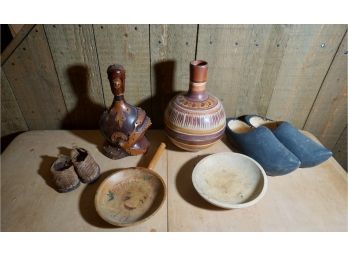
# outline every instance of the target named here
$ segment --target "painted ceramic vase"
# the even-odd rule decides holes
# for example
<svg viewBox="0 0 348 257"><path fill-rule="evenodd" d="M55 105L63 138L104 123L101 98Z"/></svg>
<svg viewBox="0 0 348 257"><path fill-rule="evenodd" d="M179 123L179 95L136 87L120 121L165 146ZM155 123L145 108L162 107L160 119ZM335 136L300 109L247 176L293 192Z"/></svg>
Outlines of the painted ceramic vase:
<svg viewBox="0 0 348 257"><path fill-rule="evenodd" d="M177 95L171 100L166 109L164 118L167 134L172 142L177 146L188 151L197 151L201 149L209 147L223 136L226 125L226 118L224 109L219 99L210 94L206 91L208 64L207 62L200 60L195 60L190 63L190 80L189 89L187 93Z"/></svg>
<svg viewBox="0 0 348 257"><path fill-rule="evenodd" d="M111 89L114 96L113 102L110 108L102 114L100 121L100 129L107 141L104 147L104 154L111 159L119 159L131 155L138 155L146 152L150 144L145 135L146 130L151 126L151 119L146 115L145 111L138 107L128 104L124 98L125 84L125 69L120 65L110 65L107 71Z"/></svg>

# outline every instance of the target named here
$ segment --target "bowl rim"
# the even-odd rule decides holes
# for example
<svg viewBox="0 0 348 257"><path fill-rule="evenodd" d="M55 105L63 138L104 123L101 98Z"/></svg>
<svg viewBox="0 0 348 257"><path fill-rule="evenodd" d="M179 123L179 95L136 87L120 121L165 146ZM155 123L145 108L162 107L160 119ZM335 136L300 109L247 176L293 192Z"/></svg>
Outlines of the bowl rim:
<svg viewBox="0 0 348 257"><path fill-rule="evenodd" d="M192 173L192 177L191 177L193 185L195 189L199 194L202 197L207 201L212 204L219 207L227 209L237 209L249 207L255 204L261 200L264 196L268 188L268 179L266 173L260 164L256 161L250 157L247 156L243 154L232 152L221 152L219 153L215 153L208 156L199 161L195 166ZM219 155L236 155L243 159L243 158L248 160L254 163L259 169L262 175L264 183L263 182L263 187L261 191L257 197L250 201L242 203L236 204L230 204L222 203L222 202L211 199L210 199L200 190L195 178L197 175L199 171L199 165L204 161L205 161L210 158L214 158Z"/></svg>

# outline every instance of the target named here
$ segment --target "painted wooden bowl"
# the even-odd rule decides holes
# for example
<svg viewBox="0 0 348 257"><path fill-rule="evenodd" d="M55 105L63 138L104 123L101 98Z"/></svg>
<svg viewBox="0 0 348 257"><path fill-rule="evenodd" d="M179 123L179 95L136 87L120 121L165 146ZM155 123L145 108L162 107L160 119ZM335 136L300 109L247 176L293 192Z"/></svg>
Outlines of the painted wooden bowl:
<svg viewBox="0 0 348 257"><path fill-rule="evenodd" d="M249 157L241 154L230 152L224 152L222 153L213 154L201 160L195 167L193 171L192 178L193 184L198 193L206 200L214 205L228 209L243 208L251 206L257 203L264 195L268 186L268 182L266 174L263 168L256 161Z"/></svg>
<svg viewBox="0 0 348 257"><path fill-rule="evenodd" d="M223 106L220 100L206 91L208 64L204 61L197 60L190 63L190 83L188 92L184 94L180 94L174 97L169 103L165 111L164 119L167 134L171 141L177 146L185 150L192 151L197 151L201 149L209 147L222 137L226 126L226 118Z"/></svg>
<svg viewBox="0 0 348 257"><path fill-rule="evenodd" d="M147 168L139 167L130 168L119 171L117 171L105 179L99 187L95 197L95 205L97 213L106 221L111 224L122 227L127 226L134 225L145 221L152 217L160 208L163 204L166 196L166 187L164 181L157 173L152 170L164 149L166 144L162 143L158 149L152 160Z"/></svg>

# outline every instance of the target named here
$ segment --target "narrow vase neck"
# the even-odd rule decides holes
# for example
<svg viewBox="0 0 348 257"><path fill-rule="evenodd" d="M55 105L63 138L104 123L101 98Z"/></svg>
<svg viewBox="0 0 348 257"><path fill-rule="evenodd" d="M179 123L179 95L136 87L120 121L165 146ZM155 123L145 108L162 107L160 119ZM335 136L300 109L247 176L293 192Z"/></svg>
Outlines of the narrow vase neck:
<svg viewBox="0 0 348 257"><path fill-rule="evenodd" d="M116 112L120 110L126 110L127 108L127 102L125 100L123 95L118 95L114 96L113 102L109 109L109 111L112 109L114 109Z"/></svg>
<svg viewBox="0 0 348 257"><path fill-rule="evenodd" d="M190 63L190 82L189 86L188 97L193 100L200 101L206 100L208 97L208 95L206 91L207 75L208 67L208 63L205 61L199 60L195 60Z"/></svg>
<svg viewBox="0 0 348 257"><path fill-rule="evenodd" d="M208 97L208 95L206 89L206 83L208 82L196 82L190 81L188 95L189 98L196 101L203 101L207 99Z"/></svg>
<svg viewBox="0 0 348 257"><path fill-rule="evenodd" d="M121 102L119 101L124 102L125 101L123 93L122 95L115 95L113 101L114 102Z"/></svg>

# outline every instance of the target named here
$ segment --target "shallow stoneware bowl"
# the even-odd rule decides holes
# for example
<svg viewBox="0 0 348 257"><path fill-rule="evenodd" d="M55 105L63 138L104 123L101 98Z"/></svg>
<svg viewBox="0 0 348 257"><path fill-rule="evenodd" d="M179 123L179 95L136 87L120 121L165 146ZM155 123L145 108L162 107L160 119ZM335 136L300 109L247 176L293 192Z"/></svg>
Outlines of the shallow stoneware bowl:
<svg viewBox="0 0 348 257"><path fill-rule="evenodd" d="M192 178L193 184L198 193L206 200L214 205L228 209L243 208L251 206L257 203L264 195L268 186L268 180L265 172L261 165L251 158L242 154L230 152L223 152L210 155L201 160L195 167L192 174Z"/></svg>

